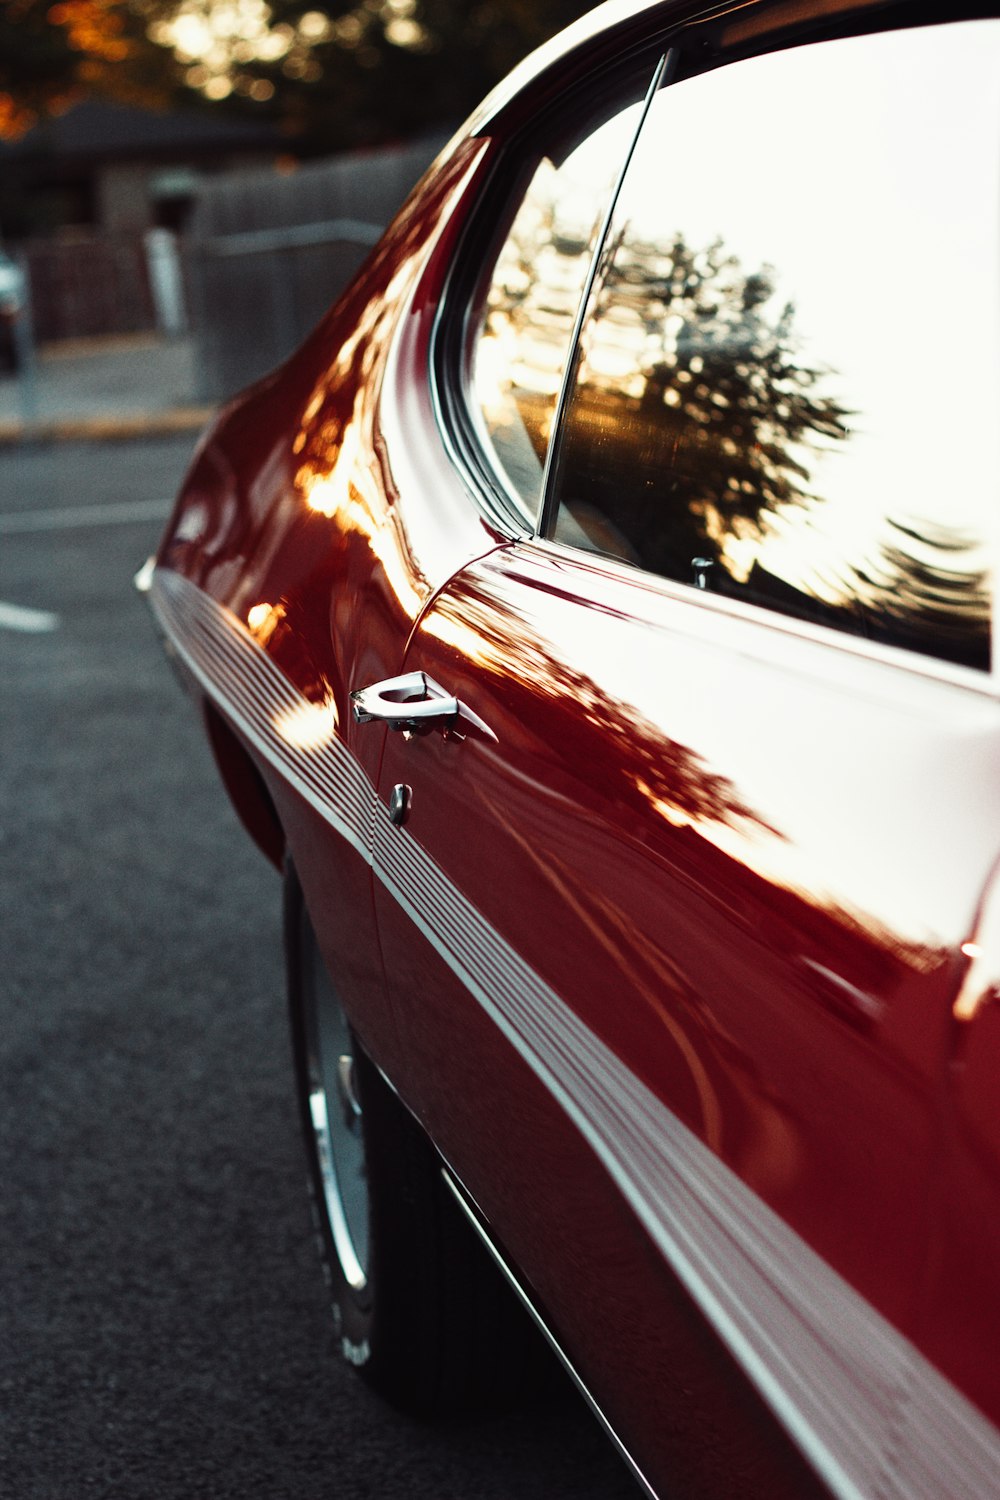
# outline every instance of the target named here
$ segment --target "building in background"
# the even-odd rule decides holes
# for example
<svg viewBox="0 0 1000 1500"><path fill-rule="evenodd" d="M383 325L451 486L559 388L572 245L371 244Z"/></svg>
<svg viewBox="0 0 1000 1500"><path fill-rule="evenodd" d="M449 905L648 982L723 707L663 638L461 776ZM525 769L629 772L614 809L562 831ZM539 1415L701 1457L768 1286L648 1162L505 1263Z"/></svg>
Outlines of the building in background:
<svg viewBox="0 0 1000 1500"><path fill-rule="evenodd" d="M281 155L282 139L273 122L251 122L219 111L159 112L107 101L91 100L80 103L57 118L42 121L16 141L0 142L0 228L8 241L83 231L106 234L140 233L151 227L181 228L199 180L238 167L268 165Z"/></svg>
<svg viewBox="0 0 1000 1500"><path fill-rule="evenodd" d="M35 338L39 343L83 336L178 330L177 318L164 319L163 278L177 275L166 268L167 240L151 231L182 232L202 183L239 169L272 168L281 160L282 139L272 122L251 123L220 112L160 112L97 100L80 103L59 117L42 121L17 141L0 143L0 234L8 248L15 247L29 274Z"/></svg>

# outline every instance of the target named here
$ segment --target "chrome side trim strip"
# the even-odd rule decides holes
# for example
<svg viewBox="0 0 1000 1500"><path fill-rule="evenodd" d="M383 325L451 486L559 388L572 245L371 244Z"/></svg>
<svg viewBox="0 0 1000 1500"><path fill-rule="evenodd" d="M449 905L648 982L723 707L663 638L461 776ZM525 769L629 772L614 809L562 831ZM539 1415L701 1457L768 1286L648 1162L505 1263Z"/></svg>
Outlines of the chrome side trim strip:
<svg viewBox="0 0 1000 1500"><path fill-rule="evenodd" d="M677 1276L834 1492L848 1500L867 1500L878 1475L901 1380L905 1342L677 1120L488 925L407 833L385 828L376 820L375 870L382 883L557 1100L596 1153Z"/></svg>
<svg viewBox="0 0 1000 1500"><path fill-rule="evenodd" d="M179 655L204 689L261 755L372 865L377 878L575 1123L678 1278L834 1494L847 1500L978 1500L994 1491L1000 1466L1000 1433L914 1347L806 1244L640 1081L462 894L410 834L392 825L367 776L332 730L321 746L297 748L278 729L288 714L311 707L236 617L178 574L156 569L150 593L151 606Z"/></svg>
<svg viewBox="0 0 1000 1500"><path fill-rule="evenodd" d="M149 595L153 613L182 661L213 701L225 712L247 739L366 861L370 862L376 792L361 767L334 735L320 745L302 748L284 741L278 727L285 717L312 706L279 669L236 616L178 574L158 567L153 574Z"/></svg>

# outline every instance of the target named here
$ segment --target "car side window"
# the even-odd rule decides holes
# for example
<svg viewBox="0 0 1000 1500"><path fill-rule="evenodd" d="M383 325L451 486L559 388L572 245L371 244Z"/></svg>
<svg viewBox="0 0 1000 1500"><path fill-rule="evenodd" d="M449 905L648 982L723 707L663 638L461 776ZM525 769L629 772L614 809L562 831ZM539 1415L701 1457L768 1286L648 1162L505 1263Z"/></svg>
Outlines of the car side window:
<svg viewBox="0 0 1000 1500"><path fill-rule="evenodd" d="M604 109L530 158L520 191L515 193L474 301L469 342L471 409L481 450L509 498L532 526L537 520L547 449L584 289L608 206L640 122L643 101L652 73L652 64Z"/></svg>
<svg viewBox="0 0 1000 1500"><path fill-rule="evenodd" d="M649 111L624 181L574 361L546 510L548 534L568 544L611 555L683 584L985 671L990 667L992 541L996 524L995 422L1000 403L996 203L1000 174L1000 23L981 21L827 42L733 63L662 89Z"/></svg>

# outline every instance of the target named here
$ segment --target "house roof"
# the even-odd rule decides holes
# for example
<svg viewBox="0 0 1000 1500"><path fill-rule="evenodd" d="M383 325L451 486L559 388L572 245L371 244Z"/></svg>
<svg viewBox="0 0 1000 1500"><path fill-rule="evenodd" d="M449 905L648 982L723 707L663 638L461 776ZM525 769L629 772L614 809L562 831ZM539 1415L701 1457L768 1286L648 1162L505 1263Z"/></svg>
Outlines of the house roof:
<svg viewBox="0 0 1000 1500"><path fill-rule="evenodd" d="M0 143L0 160L30 159L42 156L81 160L121 159L129 156L195 157L214 153L281 149L282 139L273 123L243 120L218 110L182 111L155 111L112 102L89 100L76 105L60 116L40 122L16 142Z"/></svg>

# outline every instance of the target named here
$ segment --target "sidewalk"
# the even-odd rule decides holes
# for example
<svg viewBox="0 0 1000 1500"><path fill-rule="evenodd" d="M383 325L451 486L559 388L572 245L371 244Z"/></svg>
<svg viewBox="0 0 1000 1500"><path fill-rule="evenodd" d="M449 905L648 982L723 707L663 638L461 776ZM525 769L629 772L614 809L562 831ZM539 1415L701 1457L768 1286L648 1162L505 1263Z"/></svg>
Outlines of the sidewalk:
<svg viewBox="0 0 1000 1500"><path fill-rule="evenodd" d="M34 377L0 373L0 444L37 441L108 440L198 431L208 420L214 408L196 401L195 352L192 339L167 339L152 333L111 338L80 340L43 347L37 354Z"/></svg>

